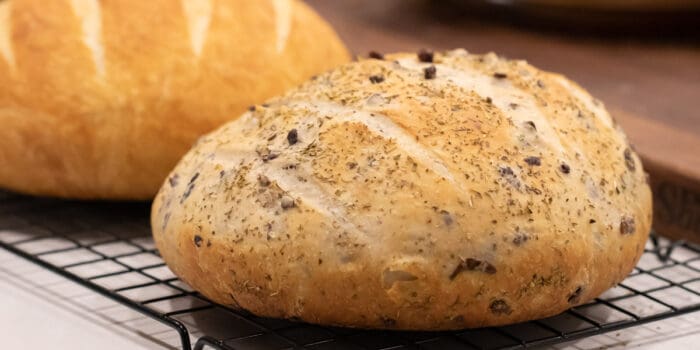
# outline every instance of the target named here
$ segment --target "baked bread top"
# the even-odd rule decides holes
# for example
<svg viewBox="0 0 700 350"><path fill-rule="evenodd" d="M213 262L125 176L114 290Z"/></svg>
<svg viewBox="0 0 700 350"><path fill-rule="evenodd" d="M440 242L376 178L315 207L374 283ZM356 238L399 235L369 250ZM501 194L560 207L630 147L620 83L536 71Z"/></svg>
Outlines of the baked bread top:
<svg viewBox="0 0 700 350"><path fill-rule="evenodd" d="M349 60L349 55L332 29L307 6L296 0L128 0L110 1L88 0L0 0L0 149L0 187L33 194L80 198L151 199L166 175L197 138L241 114L249 106L281 93L316 74Z"/></svg>
<svg viewBox="0 0 700 350"><path fill-rule="evenodd" d="M152 229L162 257L178 276L212 300L267 316L298 318L309 322L361 327L407 329L445 329L505 324L553 315L597 296L623 279L633 268L643 251L651 223L651 195L642 166L622 131L600 102L563 76L541 71L522 61L501 59L494 54L476 55L459 50L440 53L399 54L347 64L317 77L280 98L273 99L199 140L168 177L152 205Z"/></svg>

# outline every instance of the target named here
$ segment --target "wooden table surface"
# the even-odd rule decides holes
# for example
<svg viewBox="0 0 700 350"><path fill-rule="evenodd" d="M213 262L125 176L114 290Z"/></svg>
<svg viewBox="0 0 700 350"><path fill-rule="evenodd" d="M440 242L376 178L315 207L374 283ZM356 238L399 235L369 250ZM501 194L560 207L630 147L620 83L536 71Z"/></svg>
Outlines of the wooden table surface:
<svg viewBox="0 0 700 350"><path fill-rule="evenodd" d="M642 155L646 170L650 172L655 195L655 227L675 237L688 237L693 234L700 239L700 38L685 37L681 40L673 38L587 35L561 33L564 31L541 30L499 21L485 21L449 8L448 1L428 0L306 0L333 25L354 54L365 55L370 49L382 52L403 51L416 51L422 48L439 50L461 47L476 53L493 51L506 57L524 59L540 68L562 73L582 85L603 102L624 128L638 152Z"/></svg>

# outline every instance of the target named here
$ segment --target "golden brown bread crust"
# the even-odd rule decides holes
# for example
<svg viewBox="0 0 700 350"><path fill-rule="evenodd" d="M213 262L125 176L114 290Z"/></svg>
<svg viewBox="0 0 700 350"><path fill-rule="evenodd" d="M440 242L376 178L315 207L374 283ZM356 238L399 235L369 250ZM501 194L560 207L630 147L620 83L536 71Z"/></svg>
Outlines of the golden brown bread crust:
<svg viewBox="0 0 700 350"><path fill-rule="evenodd" d="M434 55L435 64L419 62L415 54L396 54L384 60L362 60L329 72L202 138L173 171L154 201L151 226L162 257L178 276L212 300L267 316L299 318L308 322L361 327L428 330L498 325L549 316L590 300L625 278L642 253L651 223L651 196L640 161L602 105L575 84L558 75L537 70L523 61L503 60L492 54L481 56L458 50Z"/></svg>
<svg viewBox="0 0 700 350"><path fill-rule="evenodd" d="M3 130L0 141L0 187L34 194L66 197L144 199L152 197L167 174L198 137L240 114L250 105L278 94L312 76L348 60L348 54L333 30L308 7L298 0L249 1L245 0L133 0L109 1L85 0L9 0L0 2L0 124Z"/></svg>

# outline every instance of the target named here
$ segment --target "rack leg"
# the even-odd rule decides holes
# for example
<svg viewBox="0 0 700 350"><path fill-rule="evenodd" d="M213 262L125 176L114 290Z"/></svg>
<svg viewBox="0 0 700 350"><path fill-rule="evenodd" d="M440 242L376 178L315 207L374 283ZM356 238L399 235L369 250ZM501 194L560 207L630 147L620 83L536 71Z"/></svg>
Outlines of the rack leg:
<svg viewBox="0 0 700 350"><path fill-rule="evenodd" d="M663 248L655 231L652 231L650 238L654 247L654 250L658 259L662 262L666 262L670 257L673 251L676 247L684 244L686 241L682 240L671 241L668 246L664 247Z"/></svg>

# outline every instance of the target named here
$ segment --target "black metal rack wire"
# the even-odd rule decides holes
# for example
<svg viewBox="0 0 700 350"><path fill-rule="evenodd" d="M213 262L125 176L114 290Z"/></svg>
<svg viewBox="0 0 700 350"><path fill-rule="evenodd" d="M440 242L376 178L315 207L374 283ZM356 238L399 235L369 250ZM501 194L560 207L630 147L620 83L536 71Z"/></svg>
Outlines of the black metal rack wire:
<svg viewBox="0 0 700 350"><path fill-rule="evenodd" d="M295 348L318 349L388 349L411 348L440 349L512 349L556 344L676 316L700 310L700 246L679 242L670 242L653 236L639 264L627 279L595 300L551 318L502 327L446 332L416 332L372 331L318 326L284 320L262 318L214 304L178 280L164 265L150 238L148 203L127 203L77 202L35 198L0 192L0 247L170 327L178 333L182 349L280 349ZM219 327L197 330L205 333L192 345L193 322L208 317L214 317Z"/></svg>

